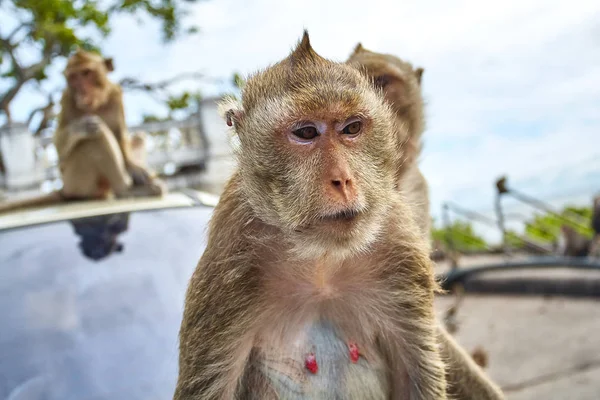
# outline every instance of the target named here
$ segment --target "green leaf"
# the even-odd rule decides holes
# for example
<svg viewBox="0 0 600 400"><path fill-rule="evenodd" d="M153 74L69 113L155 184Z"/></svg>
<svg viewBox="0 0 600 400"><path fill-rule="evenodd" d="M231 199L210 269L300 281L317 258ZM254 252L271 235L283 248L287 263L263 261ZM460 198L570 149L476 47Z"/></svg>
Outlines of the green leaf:
<svg viewBox="0 0 600 400"><path fill-rule="evenodd" d="M578 207L566 206L560 213L561 216L574 222L566 222L555 215L551 214L536 215L535 217L527 221L525 231L527 236L543 243L551 243L557 240L560 235L560 230L562 225L570 226L584 236L591 237L593 234L591 227L592 210L591 207ZM579 225L583 225L590 228L584 228Z"/></svg>
<svg viewBox="0 0 600 400"><path fill-rule="evenodd" d="M187 108L189 105L191 95L189 92L185 92L179 96L170 96L167 100L166 102L168 107L171 111L180 110Z"/></svg>
<svg viewBox="0 0 600 400"><path fill-rule="evenodd" d="M487 244L483 238L475 233L471 224L467 222L459 221L455 221L448 227L444 227L439 229L435 228L432 229L432 236L433 240L438 241L449 247L462 251L471 251L484 250L488 247Z"/></svg>
<svg viewBox="0 0 600 400"><path fill-rule="evenodd" d="M236 73L233 74L232 81L233 85L239 89L241 89L245 83L245 81L240 74L236 72Z"/></svg>
<svg viewBox="0 0 600 400"><path fill-rule="evenodd" d="M143 115L143 123L161 122L166 121L170 118L167 117L164 117L164 118L156 116L157 115Z"/></svg>

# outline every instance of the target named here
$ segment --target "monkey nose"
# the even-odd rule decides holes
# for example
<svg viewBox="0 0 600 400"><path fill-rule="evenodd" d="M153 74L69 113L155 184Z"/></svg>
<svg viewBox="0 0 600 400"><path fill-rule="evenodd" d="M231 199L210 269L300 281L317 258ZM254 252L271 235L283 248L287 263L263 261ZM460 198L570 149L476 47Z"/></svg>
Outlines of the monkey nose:
<svg viewBox="0 0 600 400"><path fill-rule="evenodd" d="M331 190L336 198L337 197L345 202L349 202L354 200L356 193L352 179L348 177L339 177L341 178L331 179Z"/></svg>

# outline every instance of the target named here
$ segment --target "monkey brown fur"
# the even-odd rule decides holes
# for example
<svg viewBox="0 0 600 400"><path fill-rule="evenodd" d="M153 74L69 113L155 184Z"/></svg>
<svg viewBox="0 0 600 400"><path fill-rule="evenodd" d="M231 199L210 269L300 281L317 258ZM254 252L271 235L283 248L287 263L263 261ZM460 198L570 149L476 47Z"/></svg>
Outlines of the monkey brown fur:
<svg viewBox="0 0 600 400"><path fill-rule="evenodd" d="M429 242L431 225L429 206L429 192L427 182L420 170L418 160L422 147L422 136L425 126L424 103L421 86L424 69L413 65L393 55L373 52L366 49L359 43L346 62L367 74L375 88L381 90L386 101L392 106L399 126L408 129L408 139L404 150L406 154L404 170L398 183L398 188L415 211L414 213L424 238ZM460 395L461 399L471 398L475 399L494 398L502 398L499 389L483 375L479 368L473 364L471 357L450 337L442 341L442 346L447 346L445 355L457 357L449 360L448 370L449 394ZM458 254L451 253L452 263L456 267L455 258ZM446 331L441 330L440 336L448 335ZM400 135L404 134L401 128Z"/></svg>
<svg viewBox="0 0 600 400"><path fill-rule="evenodd" d="M446 399L445 376L436 338L433 299L437 287L426 247L412 221L406 222L399 216L411 214L395 188L396 172L403 161L391 111L355 68L325 60L312 50L307 34L289 57L250 78L243 89L241 105L230 104L228 115L241 142L237 171L229 181L211 220L207 247L190 282L180 334L180 370L174 399L220 399L243 398ZM346 349L350 342L357 342L361 357L353 364ZM319 370L311 373L307 366L313 350ZM342 133L351 128L357 135Z"/></svg>
<svg viewBox="0 0 600 400"><path fill-rule="evenodd" d="M368 76L372 78L374 85L382 90L386 99L392 106L398 118L407 126L409 138L406 148L408 158L416 159L422 148L421 138L425 127L424 104L421 87L422 77L425 69L419 67L415 68L409 63L393 55L373 52L365 49L360 42L346 62L364 70Z"/></svg>
<svg viewBox="0 0 600 400"><path fill-rule="evenodd" d="M408 132L408 139L405 146L406 168L398 184L401 191L409 202L413 204L420 228L424 235L429 241L431 225L429 209L429 193L427 183L418 166L418 159L422 146L422 135L425 127L424 104L421 87L423 68L415 68L409 63L392 55L372 52L366 49L359 43L347 61L347 63L364 71L372 80L373 86L382 91L387 102L392 106L400 126L404 125Z"/></svg>
<svg viewBox="0 0 600 400"><path fill-rule="evenodd" d="M405 157L406 131L403 137L390 108L356 68L328 61L313 51L307 33L289 57L249 78L243 90L241 104L231 101L222 108L239 139L238 169L227 184L210 222L207 247L189 283L180 333L179 377L173 399L293 399L316 398L372 399L447 399L444 365L440 354L461 351L438 326L433 313L434 293L438 290L427 248L411 215L412 211L396 188L397 176ZM438 342L446 343L440 352Z"/></svg>
<svg viewBox="0 0 600 400"><path fill-rule="evenodd" d="M103 59L98 55L80 50L69 59L65 72L68 84L61 100L61 111L54 140L61 164L61 170L69 176L62 176L65 183L64 191L66 196L72 195L80 197L92 196L91 189L83 188L82 181L91 179L89 174L95 172L99 179L108 181L110 190L119 195L128 191L130 183L148 186L149 194L160 195L164 189L159 185L152 182L154 178L147 168L137 163L132 156L131 145L125 122L121 87L108 79L107 73L114 69L112 59ZM97 162L108 166L103 170L97 171L92 170L87 174L79 174L74 170L81 170L81 165L71 166L73 153L84 153L84 157L89 157L91 153L80 149L88 146L91 152L94 145L105 152Z"/></svg>
<svg viewBox="0 0 600 400"><path fill-rule="evenodd" d="M12 211L23 208L45 205L68 200L101 199L114 195L118 197L143 196L161 196L165 190L164 184L153 176L143 164L135 162L125 122L121 87L108 79L107 74L113 70L112 60L103 58L93 53L79 50L69 59L64 74L67 80L67 86L62 95L60 112L54 138L54 143L58 154L63 186L61 191L31 199L10 202L0 205L0 212Z"/></svg>

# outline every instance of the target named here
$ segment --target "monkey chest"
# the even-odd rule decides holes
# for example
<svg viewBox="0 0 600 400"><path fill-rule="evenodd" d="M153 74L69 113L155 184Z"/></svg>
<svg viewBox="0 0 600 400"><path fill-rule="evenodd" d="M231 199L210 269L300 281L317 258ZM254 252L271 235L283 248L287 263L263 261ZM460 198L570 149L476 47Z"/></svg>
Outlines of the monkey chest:
<svg viewBox="0 0 600 400"><path fill-rule="evenodd" d="M389 392L385 369L380 356L371 351L366 352L360 343L344 339L338 333L334 325L326 321L314 321L306 325L290 338L289 343L266 343L260 346L259 351L254 352L249 364L249 374L259 375L248 381L246 390L252 392L254 388L264 394L256 398L301 399L386 399Z"/></svg>

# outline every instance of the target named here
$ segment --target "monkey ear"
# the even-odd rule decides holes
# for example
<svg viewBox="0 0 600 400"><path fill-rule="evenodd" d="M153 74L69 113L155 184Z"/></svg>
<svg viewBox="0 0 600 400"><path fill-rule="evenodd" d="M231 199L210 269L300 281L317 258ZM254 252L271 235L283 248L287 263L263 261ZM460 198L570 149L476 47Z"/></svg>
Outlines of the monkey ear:
<svg viewBox="0 0 600 400"><path fill-rule="evenodd" d="M221 116L226 122L227 126L232 127L235 129L241 120L244 114L243 109L239 101L232 97L228 97L221 101L218 105L218 112Z"/></svg>
<svg viewBox="0 0 600 400"><path fill-rule="evenodd" d="M364 51L364 46L363 48L362 43L359 42L355 47L353 51L353 55L357 54L363 51Z"/></svg>
<svg viewBox="0 0 600 400"><path fill-rule="evenodd" d="M420 67L415 70L415 74L418 82L420 85L422 81L422 76L424 72L424 68Z"/></svg>
<svg viewBox="0 0 600 400"><path fill-rule="evenodd" d="M113 58L105 58L104 61L105 66L108 72L110 72L114 71L114 67Z"/></svg>

